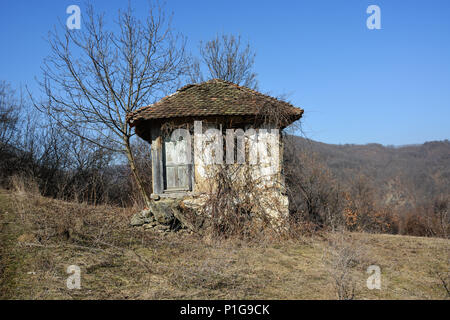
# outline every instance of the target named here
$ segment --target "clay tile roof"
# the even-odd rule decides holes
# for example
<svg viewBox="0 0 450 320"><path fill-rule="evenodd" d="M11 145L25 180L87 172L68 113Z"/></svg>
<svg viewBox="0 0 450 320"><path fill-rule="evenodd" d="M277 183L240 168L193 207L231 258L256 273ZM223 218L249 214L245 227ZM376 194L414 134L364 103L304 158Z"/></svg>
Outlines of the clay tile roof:
<svg viewBox="0 0 450 320"><path fill-rule="evenodd" d="M143 107L127 115L127 120L133 127L139 120L166 119L184 117L240 115L244 116L251 115L258 115L261 110L261 106L269 106L282 111L289 115L293 121L300 119L304 110L295 107L288 103L250 89L233 83L218 79L213 79L202 83L187 85L179 89L173 94L165 97L159 101L151 105Z"/></svg>

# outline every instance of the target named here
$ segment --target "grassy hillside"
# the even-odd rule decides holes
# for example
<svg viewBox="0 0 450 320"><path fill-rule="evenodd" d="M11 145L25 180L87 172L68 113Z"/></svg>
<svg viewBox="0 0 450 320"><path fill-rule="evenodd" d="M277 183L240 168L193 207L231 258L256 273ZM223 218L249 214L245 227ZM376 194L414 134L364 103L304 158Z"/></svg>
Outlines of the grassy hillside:
<svg viewBox="0 0 450 320"><path fill-rule="evenodd" d="M443 282L448 284L450 240L446 239L357 233L321 234L311 237L300 237L294 240L272 239L250 243L236 240L213 241L185 233L167 233L128 227L128 219L132 212L107 206L94 207L53 200L30 194L0 191L0 298L6 299L237 299L337 299L336 280L343 272L350 274L346 281L338 284L354 292L356 299L440 299L448 297ZM66 289L66 267L77 264L81 269L81 290ZM369 265L378 265L381 269L381 290L369 290L366 286L366 270Z"/></svg>

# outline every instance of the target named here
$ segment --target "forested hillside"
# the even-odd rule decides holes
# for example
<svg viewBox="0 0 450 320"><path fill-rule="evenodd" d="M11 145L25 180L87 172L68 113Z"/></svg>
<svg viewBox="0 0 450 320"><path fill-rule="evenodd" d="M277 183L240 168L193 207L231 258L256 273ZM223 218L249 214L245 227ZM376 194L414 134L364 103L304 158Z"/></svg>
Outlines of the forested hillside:
<svg viewBox="0 0 450 320"><path fill-rule="evenodd" d="M352 181L359 175L364 175L376 186L378 191L388 200L394 198L394 194L401 189L404 197L410 196L419 202L442 193L450 194L450 140L427 142L423 144L394 147L377 144L356 145L352 144L336 145L318 142L300 137L295 137L295 142L300 148L317 154L318 158L326 164L337 178L343 182L348 183Z"/></svg>
<svg viewBox="0 0 450 320"><path fill-rule="evenodd" d="M285 169L288 190L292 201L292 211L297 212L300 218L310 220L315 224L332 226L344 224L352 230L370 230L376 232L388 232L406 234L448 237L450 190L450 144L449 140L429 142L420 145L412 145L396 147L377 144L357 145L337 145L327 144L295 136L286 136Z"/></svg>

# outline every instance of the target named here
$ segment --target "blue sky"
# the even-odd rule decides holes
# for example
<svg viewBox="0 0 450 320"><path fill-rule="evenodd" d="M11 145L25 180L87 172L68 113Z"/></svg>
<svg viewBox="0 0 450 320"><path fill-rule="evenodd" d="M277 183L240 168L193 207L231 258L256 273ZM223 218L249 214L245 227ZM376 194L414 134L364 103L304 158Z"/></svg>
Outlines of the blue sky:
<svg viewBox="0 0 450 320"><path fill-rule="evenodd" d="M238 33L251 44L257 55L255 66L261 91L288 95L290 102L305 109L303 128L308 138L328 143L380 143L388 145L414 144L434 140L450 139L450 0L395 0L385 1L377 0L243 1L198 1L168 0L165 8L174 13L173 26L187 37L189 50L195 53L200 40L209 40L219 33ZM38 95L34 78L40 76L40 65L49 52L46 35L52 27L67 19L66 8L73 3L83 8L85 1L46 0L38 1L2 0L0 6L0 79L10 81L14 86L27 85ZM366 8L373 3L381 8L381 30L369 30L366 26ZM127 5L127 1L94 1L95 8L113 18L119 9ZM135 0L130 3L141 16L147 7L147 0Z"/></svg>

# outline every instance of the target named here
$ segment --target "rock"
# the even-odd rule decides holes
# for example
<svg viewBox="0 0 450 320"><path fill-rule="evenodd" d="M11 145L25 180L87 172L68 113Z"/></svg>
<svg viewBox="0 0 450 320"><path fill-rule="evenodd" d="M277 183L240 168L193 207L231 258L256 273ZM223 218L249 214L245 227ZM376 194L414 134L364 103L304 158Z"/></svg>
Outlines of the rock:
<svg viewBox="0 0 450 320"><path fill-rule="evenodd" d="M184 202L176 198L162 198L157 201L152 201L149 209L146 209L132 216L130 223L133 226L142 226L146 229L153 229L162 232L177 231L181 228L186 228L192 230L198 230L203 224L203 218L196 219L196 223L192 224L185 216L185 214L190 214L197 211L204 204L205 200L204 198L198 199L190 197L183 199Z"/></svg>
<svg viewBox="0 0 450 320"><path fill-rule="evenodd" d="M139 226L153 222L155 220L150 209L145 209L133 215L130 222L130 225L135 226Z"/></svg>
<svg viewBox="0 0 450 320"><path fill-rule="evenodd" d="M157 229L166 230L170 229L170 226L168 225L157 225L156 227Z"/></svg>
<svg viewBox="0 0 450 320"><path fill-rule="evenodd" d="M155 221L155 224L159 223L165 225L169 225L173 223L175 219L173 212L175 209L177 204L177 200L173 199L160 199L162 200L152 202L149 209L146 209L132 216L130 223L133 226L141 226L147 224L153 224ZM146 227L151 229L151 226Z"/></svg>
<svg viewBox="0 0 450 320"><path fill-rule="evenodd" d="M160 196L155 194L151 194L151 199L156 201L160 200Z"/></svg>
<svg viewBox="0 0 450 320"><path fill-rule="evenodd" d="M160 200L152 203L151 207L151 211L153 214L156 220L157 221L162 224L169 224L174 221L174 218L173 209L175 205L176 207L177 201L173 199L162 199Z"/></svg>
<svg viewBox="0 0 450 320"><path fill-rule="evenodd" d="M183 206L192 210L197 211L201 211L207 200L207 197L203 195L195 197L186 197L181 201Z"/></svg>
<svg viewBox="0 0 450 320"><path fill-rule="evenodd" d="M156 225L153 229L160 232L166 232L170 231L170 227L169 225L165 225L159 224L157 225Z"/></svg>
<svg viewBox="0 0 450 320"><path fill-rule="evenodd" d="M131 226L140 226L144 224L144 219L142 218L137 214L136 214L132 216L130 223Z"/></svg>
<svg viewBox="0 0 450 320"><path fill-rule="evenodd" d="M144 229L151 229L158 225L159 224L155 221L154 221L150 223L148 223L143 225Z"/></svg>

